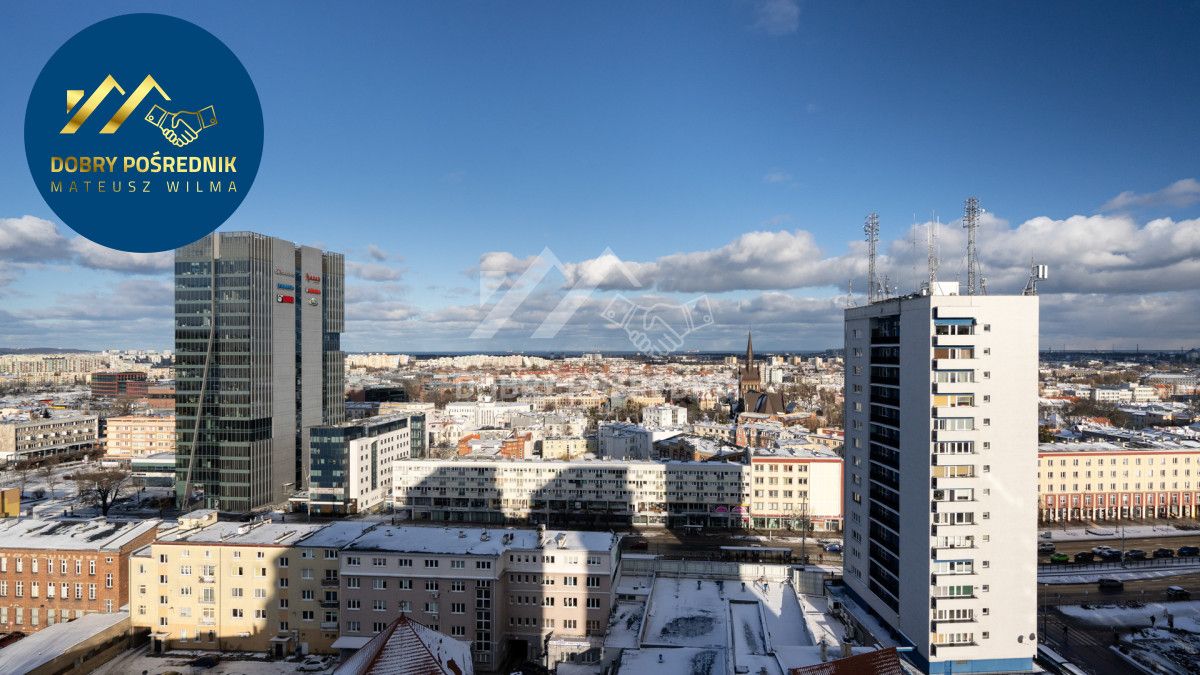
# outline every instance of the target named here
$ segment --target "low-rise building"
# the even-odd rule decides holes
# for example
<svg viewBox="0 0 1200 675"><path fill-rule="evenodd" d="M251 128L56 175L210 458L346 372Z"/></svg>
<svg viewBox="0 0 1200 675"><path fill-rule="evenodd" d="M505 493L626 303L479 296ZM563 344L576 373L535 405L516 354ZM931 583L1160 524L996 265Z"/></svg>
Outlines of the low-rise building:
<svg viewBox="0 0 1200 675"><path fill-rule="evenodd" d="M588 439L581 437L546 437L541 442L541 455L543 459L563 460L580 459L588 452L592 452L595 448L589 448Z"/></svg>
<svg viewBox="0 0 1200 675"><path fill-rule="evenodd" d="M1194 518L1200 514L1200 442L1189 440L1172 441L1159 440L1152 442L1129 442L1095 441L1042 443L1038 449L1039 519L1044 522L1071 520L1109 520L1153 518Z"/></svg>
<svg viewBox="0 0 1200 675"><path fill-rule="evenodd" d="M598 451L600 456L607 459L646 460L653 458L654 443L684 433L684 428L666 428L652 427L626 422L601 423L597 430Z"/></svg>
<svg viewBox="0 0 1200 675"><path fill-rule="evenodd" d="M91 396L98 397L114 398L127 396L133 398L145 396L147 392L147 373L140 371L132 371L110 372L93 372L90 378Z"/></svg>
<svg viewBox="0 0 1200 675"><path fill-rule="evenodd" d="M752 479L751 510L754 528L771 529L802 530L806 519L811 529L818 531L836 531L842 528L843 459L834 452L815 446L804 448L786 446L781 448L753 450L750 457Z"/></svg>
<svg viewBox="0 0 1200 675"><path fill-rule="evenodd" d="M42 459L51 456L81 453L95 448L98 443L99 417L95 415L67 414L35 414L24 417L13 417L0 420L0 461L9 463Z"/></svg>
<svg viewBox="0 0 1200 675"><path fill-rule="evenodd" d="M643 407L641 411L641 420L643 425L654 427L678 427L688 424L687 408L664 403L656 405Z"/></svg>
<svg viewBox="0 0 1200 675"><path fill-rule="evenodd" d="M129 558L134 551L153 541L160 522L154 519L131 522L110 521L103 518L84 520L61 520L30 518L0 519L0 632L32 633L50 625L98 612L111 613L119 611L129 598Z"/></svg>
<svg viewBox="0 0 1200 675"><path fill-rule="evenodd" d="M107 455L111 457L127 458L162 453L175 453L175 415L127 415L107 418L104 444Z"/></svg>

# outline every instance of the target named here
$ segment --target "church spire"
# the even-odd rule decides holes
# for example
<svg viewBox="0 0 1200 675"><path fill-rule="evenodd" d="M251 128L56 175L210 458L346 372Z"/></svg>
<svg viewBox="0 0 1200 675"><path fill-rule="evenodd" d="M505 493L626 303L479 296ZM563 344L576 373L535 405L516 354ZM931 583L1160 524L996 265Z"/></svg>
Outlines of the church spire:
<svg viewBox="0 0 1200 675"><path fill-rule="evenodd" d="M753 366L753 355L752 336L751 331L748 331L747 343L746 356L746 367L749 368Z"/></svg>

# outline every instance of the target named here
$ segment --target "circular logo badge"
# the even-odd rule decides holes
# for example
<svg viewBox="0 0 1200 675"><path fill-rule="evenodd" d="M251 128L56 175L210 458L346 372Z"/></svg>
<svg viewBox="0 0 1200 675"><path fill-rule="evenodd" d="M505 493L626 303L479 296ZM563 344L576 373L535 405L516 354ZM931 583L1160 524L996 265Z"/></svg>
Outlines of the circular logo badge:
<svg viewBox="0 0 1200 675"><path fill-rule="evenodd" d="M185 20L158 14L129 14L101 21L79 32L56 51L34 83L25 115L25 145L30 170L43 198L65 224L92 241L121 251L144 252L174 249L211 233L231 216L253 184L260 163L263 144L262 110L256 89L240 60L216 36Z"/></svg>

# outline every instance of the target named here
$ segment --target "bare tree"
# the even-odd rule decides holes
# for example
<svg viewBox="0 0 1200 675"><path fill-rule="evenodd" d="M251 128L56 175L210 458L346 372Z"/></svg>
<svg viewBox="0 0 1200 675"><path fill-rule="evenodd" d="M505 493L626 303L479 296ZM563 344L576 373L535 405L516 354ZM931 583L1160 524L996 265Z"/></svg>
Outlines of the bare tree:
<svg viewBox="0 0 1200 675"><path fill-rule="evenodd" d="M77 483L81 502L87 505L97 506L101 511L102 515L107 516L111 508L122 492L130 478L130 471L119 468L99 468L99 469L83 471L75 474L75 479Z"/></svg>
<svg viewBox="0 0 1200 675"><path fill-rule="evenodd" d="M53 457L49 457L39 466L37 471L39 476L44 480L51 498L55 497L55 488L60 479L60 475L56 470L60 461Z"/></svg>
<svg viewBox="0 0 1200 675"><path fill-rule="evenodd" d="M27 462L21 461L15 465L12 472L23 497L25 494L27 485L33 476L33 467Z"/></svg>

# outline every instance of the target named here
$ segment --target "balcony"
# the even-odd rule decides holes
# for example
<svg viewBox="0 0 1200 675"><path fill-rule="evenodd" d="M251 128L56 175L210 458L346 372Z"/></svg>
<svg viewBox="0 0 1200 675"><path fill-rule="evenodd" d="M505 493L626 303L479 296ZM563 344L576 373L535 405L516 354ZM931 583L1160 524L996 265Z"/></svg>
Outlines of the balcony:
<svg viewBox="0 0 1200 675"><path fill-rule="evenodd" d="M339 578L322 578L319 584L323 587L339 587Z"/></svg>
<svg viewBox="0 0 1200 675"><path fill-rule="evenodd" d="M200 583L210 584L215 583L215 577L211 575L202 575L198 577Z"/></svg>
<svg viewBox="0 0 1200 675"><path fill-rule="evenodd" d="M337 621L324 621L320 623L320 628L324 630L336 630L339 625Z"/></svg>
<svg viewBox="0 0 1200 675"><path fill-rule="evenodd" d="M320 607L327 609L335 609L339 607L339 602L336 600L322 600L319 604Z"/></svg>

